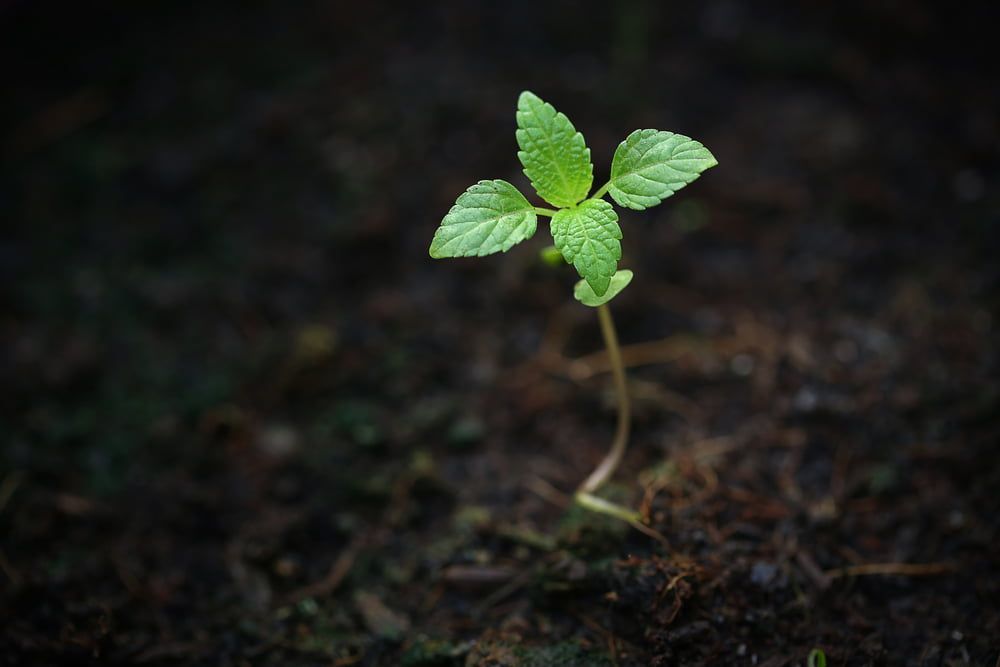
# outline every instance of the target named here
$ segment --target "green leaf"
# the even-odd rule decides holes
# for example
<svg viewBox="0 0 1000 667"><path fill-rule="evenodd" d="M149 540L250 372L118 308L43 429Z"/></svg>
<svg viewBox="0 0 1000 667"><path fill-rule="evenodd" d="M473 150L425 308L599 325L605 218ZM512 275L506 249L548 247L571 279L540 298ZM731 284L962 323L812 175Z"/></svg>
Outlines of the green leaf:
<svg viewBox="0 0 1000 667"><path fill-rule="evenodd" d="M633 272L630 270L618 270L611 279L609 287L603 296L598 296L591 287L584 279L577 282L574 288L574 297L583 304L590 307L597 307L608 302L616 296L628 286L633 278Z"/></svg>
<svg viewBox="0 0 1000 667"><path fill-rule="evenodd" d="M618 218L611 204L599 199L589 199L572 208L561 209L553 216L550 227L556 246L568 262L572 263L597 296L602 296L606 293L617 266L617 261L621 259L621 231L617 222Z"/></svg>
<svg viewBox="0 0 1000 667"><path fill-rule="evenodd" d="M622 206L638 210L655 206L681 188L695 180L705 170L718 164L713 155L700 143L685 136L666 131L644 129L634 131L617 148L613 159L609 192L613 199Z"/></svg>
<svg viewBox="0 0 1000 667"><path fill-rule="evenodd" d="M518 102L516 139L520 148L518 156L528 177L539 196L548 202L559 207L573 206L586 197L590 190L593 178L593 169L583 135L578 132L567 117L529 91L521 92Z"/></svg>
<svg viewBox="0 0 1000 667"><path fill-rule="evenodd" d="M459 196L455 204L443 219L433 238L430 248L430 256L434 258L481 256L509 250L513 245L531 237L536 231L537 217L533 206L514 186L503 180L483 180L472 186Z"/></svg>
<svg viewBox="0 0 1000 667"><path fill-rule="evenodd" d="M826 667L827 663L826 657L824 651L821 649L815 648L810 651L807 658L807 667Z"/></svg>

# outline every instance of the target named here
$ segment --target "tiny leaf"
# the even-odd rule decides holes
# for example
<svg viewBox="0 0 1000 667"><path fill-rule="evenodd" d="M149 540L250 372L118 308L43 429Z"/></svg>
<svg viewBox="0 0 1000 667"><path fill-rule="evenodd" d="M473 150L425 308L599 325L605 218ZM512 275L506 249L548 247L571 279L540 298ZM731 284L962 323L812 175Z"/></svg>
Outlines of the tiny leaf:
<svg viewBox="0 0 1000 667"><path fill-rule="evenodd" d="M540 256L543 262L551 267L557 267L566 265L565 259L560 251L554 246L547 246L540 251Z"/></svg>
<svg viewBox="0 0 1000 667"><path fill-rule="evenodd" d="M618 270L611 279L609 287L603 296L597 296L592 288L585 280L581 280L576 283L574 290L574 297L583 304L590 307L597 307L608 302L616 296L628 286L632 280L634 273L630 270Z"/></svg>
<svg viewBox="0 0 1000 667"><path fill-rule="evenodd" d="M681 188L695 180L705 170L718 164L716 159L702 144L683 135L651 129L633 131L617 148L613 160L609 193L616 202L625 207L640 210L655 206Z"/></svg>
<svg viewBox="0 0 1000 667"><path fill-rule="evenodd" d="M593 169L583 135L578 132L567 117L529 91L521 92L518 102L516 139L520 149L518 156L524 168L524 172L541 198L554 205L562 207L575 205L588 195L593 179Z"/></svg>
<svg viewBox="0 0 1000 667"><path fill-rule="evenodd" d="M622 234L618 222L618 217L611 204L599 199L589 199L572 208L561 209L553 216L550 227L556 246L568 262L573 264L581 276L593 290L596 296L602 296L607 292L612 276L616 273L617 261L621 259L621 243Z"/></svg>
<svg viewBox="0 0 1000 667"><path fill-rule="evenodd" d="M532 205L514 186L503 180L483 180L472 186L459 196L455 204L443 219L434 236L430 248L430 256L434 258L481 256L509 250L513 245L531 237L536 231L537 217Z"/></svg>

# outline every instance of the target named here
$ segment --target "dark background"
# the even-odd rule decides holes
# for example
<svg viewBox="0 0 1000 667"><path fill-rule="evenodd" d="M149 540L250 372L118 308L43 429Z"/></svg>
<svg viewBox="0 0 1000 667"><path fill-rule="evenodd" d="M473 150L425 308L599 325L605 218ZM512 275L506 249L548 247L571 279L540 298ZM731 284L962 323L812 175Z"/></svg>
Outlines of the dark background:
<svg viewBox="0 0 1000 667"><path fill-rule="evenodd" d="M1000 280L1000 90L993 55L1000 12L985 3L849 2L710 2L415 3L403 8L374 2L0 2L0 662L12 665L544 665L803 664L809 649L821 646L834 665L993 665L1000 654L1000 495L997 309ZM440 219L462 189L482 178L504 178L529 191L515 156L514 106L529 88L570 116L593 150L596 186L605 182L614 146L638 126L680 131L706 143L721 164L655 210L622 213L625 260L636 281L614 304L620 335L627 348L636 414L632 447L609 495L644 510L670 545L564 505L566 497L601 457L615 422L594 314L571 299L573 271L547 268L537 258L547 230L502 257L432 262L426 248Z"/></svg>

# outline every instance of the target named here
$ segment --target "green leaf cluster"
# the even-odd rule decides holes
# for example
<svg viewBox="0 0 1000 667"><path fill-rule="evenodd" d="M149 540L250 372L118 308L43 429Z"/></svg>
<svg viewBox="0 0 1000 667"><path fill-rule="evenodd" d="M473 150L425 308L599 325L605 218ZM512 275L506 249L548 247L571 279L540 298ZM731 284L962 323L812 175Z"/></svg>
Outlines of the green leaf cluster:
<svg viewBox="0 0 1000 667"><path fill-rule="evenodd" d="M590 149L567 116L528 90L519 96L516 115L518 154L523 170L539 197L557 210L535 207L514 185L502 180L480 181L460 195L437 229L429 250L433 258L480 256L505 251L536 233L538 215L551 216L550 229L557 251L576 268L582 279L575 288L575 297L586 305L595 307L607 302L623 290L632 279L632 271L619 270L622 233L614 207L602 198L607 194L620 206L640 211L656 205L718 163L712 154L700 143L683 135L655 129L642 129L631 132L615 151L609 182L591 196L593 177Z"/></svg>

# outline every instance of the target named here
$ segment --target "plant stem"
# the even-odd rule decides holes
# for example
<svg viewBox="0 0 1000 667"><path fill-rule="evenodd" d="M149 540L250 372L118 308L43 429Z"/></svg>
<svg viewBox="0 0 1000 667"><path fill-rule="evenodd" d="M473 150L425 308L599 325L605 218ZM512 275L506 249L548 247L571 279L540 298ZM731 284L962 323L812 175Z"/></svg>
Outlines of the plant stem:
<svg viewBox="0 0 1000 667"><path fill-rule="evenodd" d="M578 489L578 494L592 494L610 478L620 463L626 450L630 427L630 403L627 390L625 371L618 341L610 310L606 303L597 307L603 338L607 349L612 370L618 406L618 417L616 429L610 451L598 466Z"/></svg>
<svg viewBox="0 0 1000 667"><path fill-rule="evenodd" d="M542 207L533 207L534 211L536 214L550 217L554 216L557 212L556 210Z"/></svg>
<svg viewBox="0 0 1000 667"><path fill-rule="evenodd" d="M608 191L611 183L610 181L605 183L601 188L597 190L591 198L594 199L598 199L603 198Z"/></svg>
<svg viewBox="0 0 1000 667"><path fill-rule="evenodd" d="M642 517L639 512L589 493L578 491L574 497L575 501L581 506L589 510L599 513L609 515L627 522L631 524L641 523Z"/></svg>
<svg viewBox="0 0 1000 667"><path fill-rule="evenodd" d="M574 495L575 502L584 508L594 512L607 515L626 522L634 528L661 543L664 547L669 548L669 544L665 537L657 531L643 523L643 515L637 511L598 497L595 493L614 473L623 458L626 449L630 427L630 402L627 390L625 371L614 325L608 305L603 304L597 308L602 332L612 369L618 405L618 421L610 451L587 479L583 482Z"/></svg>
<svg viewBox="0 0 1000 667"><path fill-rule="evenodd" d="M618 504L605 500L598 496L578 490L574 497L576 502L582 507L597 513L604 514L624 521L637 530L656 540L669 549L669 543L663 535L654 529L644 524L641 513Z"/></svg>

